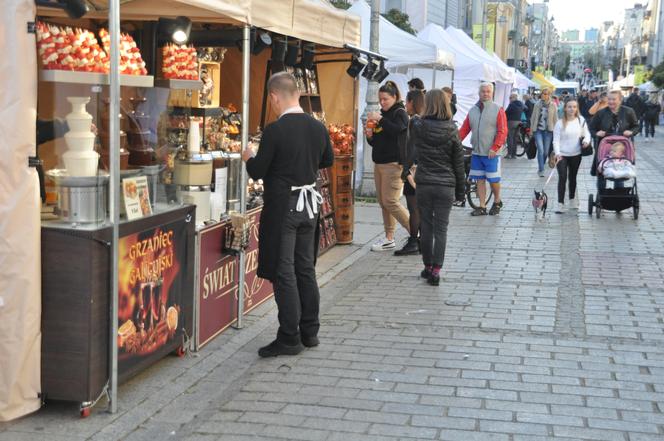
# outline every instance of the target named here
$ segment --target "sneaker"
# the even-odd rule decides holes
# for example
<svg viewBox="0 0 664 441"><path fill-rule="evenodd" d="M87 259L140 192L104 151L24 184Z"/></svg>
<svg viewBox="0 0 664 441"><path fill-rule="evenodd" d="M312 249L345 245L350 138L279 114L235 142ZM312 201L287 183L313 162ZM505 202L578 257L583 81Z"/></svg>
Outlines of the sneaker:
<svg viewBox="0 0 664 441"><path fill-rule="evenodd" d="M471 212L471 216L486 216L487 214L486 208L482 207L477 207Z"/></svg>
<svg viewBox="0 0 664 441"><path fill-rule="evenodd" d="M440 282L440 275L438 274L431 274L427 280L427 283L432 286L439 286Z"/></svg>
<svg viewBox="0 0 664 441"><path fill-rule="evenodd" d="M372 246L371 250L375 252L388 251L393 249L396 248L395 241L393 240L388 240L385 238L381 240L372 245Z"/></svg>
<svg viewBox="0 0 664 441"><path fill-rule="evenodd" d="M503 205L502 201L493 204L488 214L493 216L499 214L501 209L502 209Z"/></svg>
<svg viewBox="0 0 664 441"><path fill-rule="evenodd" d="M425 267L420 274L421 278L426 279L428 280L432 274L432 271L430 267Z"/></svg>
<svg viewBox="0 0 664 441"><path fill-rule="evenodd" d="M401 249L394 252L395 256L400 256L415 255L420 254L419 242L417 238L409 237L406 243Z"/></svg>
<svg viewBox="0 0 664 441"><path fill-rule="evenodd" d="M566 212L565 204L563 203L557 203L556 210L555 208L555 213L561 214Z"/></svg>
<svg viewBox="0 0 664 441"><path fill-rule="evenodd" d="M579 208L579 200L576 198L572 199L571 198L569 202L570 208L570 209L574 210L578 210Z"/></svg>
<svg viewBox="0 0 664 441"><path fill-rule="evenodd" d="M539 176L540 177L544 177L544 171L540 171L538 172Z"/></svg>
<svg viewBox="0 0 664 441"><path fill-rule="evenodd" d="M258 355L263 358L276 357L282 355L296 355L303 351L305 347L301 344L293 345L287 345L276 340L268 345L263 347L258 350Z"/></svg>

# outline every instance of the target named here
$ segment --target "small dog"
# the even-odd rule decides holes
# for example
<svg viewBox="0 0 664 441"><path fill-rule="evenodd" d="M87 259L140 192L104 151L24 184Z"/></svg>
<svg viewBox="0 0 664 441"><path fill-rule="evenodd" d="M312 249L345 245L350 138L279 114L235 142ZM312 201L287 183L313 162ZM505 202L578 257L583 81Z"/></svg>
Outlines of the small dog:
<svg viewBox="0 0 664 441"><path fill-rule="evenodd" d="M534 197L532 201L533 208L535 209L535 221L543 221L545 216L548 204L548 197L546 193L542 190L542 192L534 191Z"/></svg>

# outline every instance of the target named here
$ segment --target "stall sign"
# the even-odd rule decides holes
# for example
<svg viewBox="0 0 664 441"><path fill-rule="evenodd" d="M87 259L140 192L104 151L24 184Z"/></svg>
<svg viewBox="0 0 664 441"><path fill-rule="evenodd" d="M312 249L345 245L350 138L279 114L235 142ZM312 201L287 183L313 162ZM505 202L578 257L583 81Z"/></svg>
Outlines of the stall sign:
<svg viewBox="0 0 664 441"><path fill-rule="evenodd" d="M261 209L259 208L248 212L250 227L250 238L249 245L246 251L244 295L244 309L246 313L267 300L272 296L274 292L272 284L268 281L257 276L258 262L258 254L259 230Z"/></svg>
<svg viewBox="0 0 664 441"><path fill-rule="evenodd" d="M239 259L235 256L224 252L223 247L230 223L226 222L204 230L199 233L200 247L199 286L199 314L198 347L202 346L237 320L238 283L239 275Z"/></svg>
<svg viewBox="0 0 664 441"><path fill-rule="evenodd" d="M149 190L146 175L134 178L126 178L122 180L123 198L128 221L148 216L152 214L152 209L150 201Z"/></svg>
<svg viewBox="0 0 664 441"><path fill-rule="evenodd" d="M187 266L188 223L184 220L179 220L122 237L119 241L119 298L117 343L119 358L118 367L120 375L137 370L163 356L165 351L171 351L181 343L185 327L183 310L183 304L188 304L184 297L187 291L185 270Z"/></svg>

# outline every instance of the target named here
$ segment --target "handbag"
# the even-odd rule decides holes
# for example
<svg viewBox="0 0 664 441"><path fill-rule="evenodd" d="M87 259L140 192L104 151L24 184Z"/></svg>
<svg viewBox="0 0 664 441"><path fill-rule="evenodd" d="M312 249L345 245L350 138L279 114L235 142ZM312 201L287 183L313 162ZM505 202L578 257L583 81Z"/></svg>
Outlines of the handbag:
<svg viewBox="0 0 664 441"><path fill-rule="evenodd" d="M584 137L582 136L579 137L579 142L581 146L581 156L589 156L593 154L593 148L591 144L590 144L586 147L583 146L583 143ZM583 131L584 126L585 127L586 123L585 118L581 127Z"/></svg>
<svg viewBox="0 0 664 441"><path fill-rule="evenodd" d="M531 136L527 146L526 149L526 155L529 160L530 160L534 159L537 155L537 148L535 140L535 136Z"/></svg>

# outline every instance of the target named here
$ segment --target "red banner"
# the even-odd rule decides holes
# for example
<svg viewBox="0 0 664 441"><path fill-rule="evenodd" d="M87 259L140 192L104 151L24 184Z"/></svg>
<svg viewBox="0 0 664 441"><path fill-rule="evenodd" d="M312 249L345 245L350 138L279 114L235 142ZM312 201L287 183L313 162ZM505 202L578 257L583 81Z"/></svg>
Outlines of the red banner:
<svg viewBox="0 0 664 441"><path fill-rule="evenodd" d="M258 260L258 246L259 238L258 234L260 221L261 209L257 208L247 213L250 218L250 240L246 255L244 294L245 301L244 306L245 313L250 311L270 298L274 292L272 284L268 281L257 276Z"/></svg>

